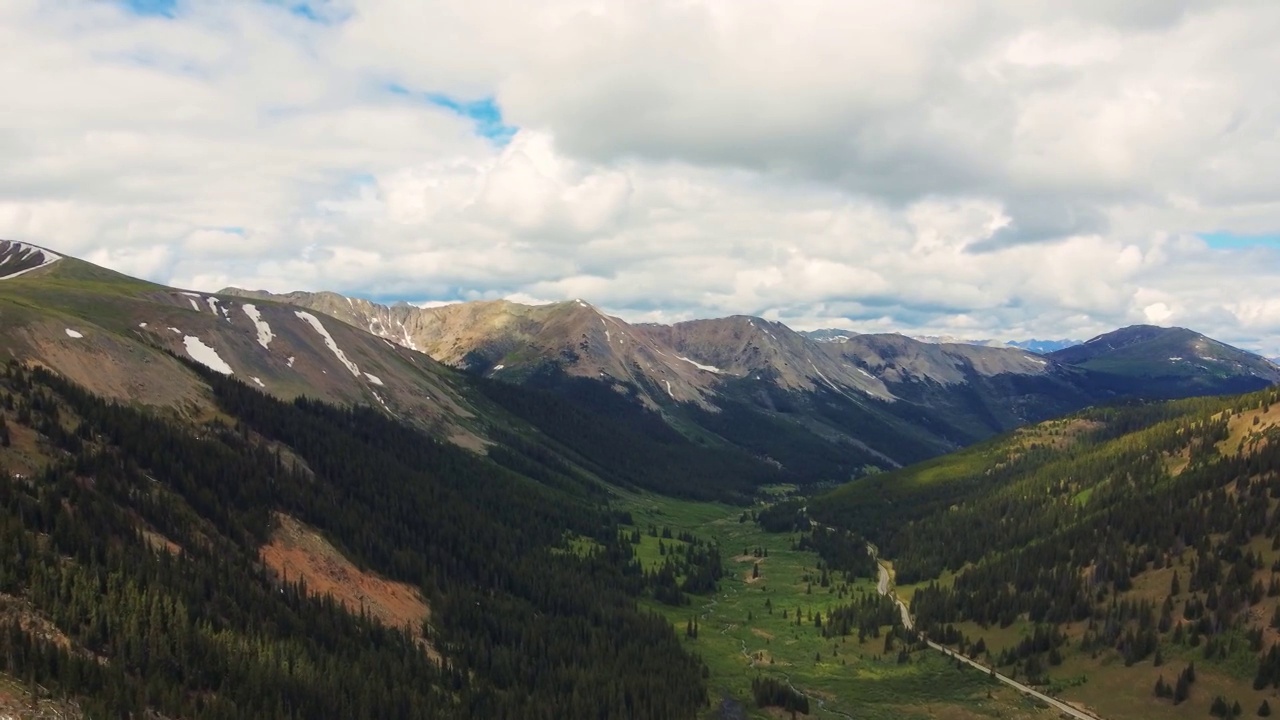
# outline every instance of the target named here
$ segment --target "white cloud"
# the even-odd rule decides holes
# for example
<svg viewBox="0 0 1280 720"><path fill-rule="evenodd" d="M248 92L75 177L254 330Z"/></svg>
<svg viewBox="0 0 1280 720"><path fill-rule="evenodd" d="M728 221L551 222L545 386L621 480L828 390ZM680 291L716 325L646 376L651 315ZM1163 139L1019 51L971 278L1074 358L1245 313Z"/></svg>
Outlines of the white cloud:
<svg viewBox="0 0 1280 720"><path fill-rule="evenodd" d="M40 243L151 279L209 290L231 283L278 290L324 288L419 302L506 297L532 299L586 298L621 317L666 321L729 313L759 313L806 327L827 325L978 337L1086 337L1128 322L1180 323L1273 354L1280 354L1280 248L1213 249L1194 235L1201 232L1276 233L1280 228L1280 96L1271 69L1280 65L1280 5L1270 2L968 2L580 0L542 2L351 0L330 3L335 23L313 23L267 3L183 3L175 19L140 18L115 5L11 0L0 5L0 153L0 235ZM509 121L524 129L503 149L476 136L470 121L420 99L428 91L470 100L493 94Z"/></svg>

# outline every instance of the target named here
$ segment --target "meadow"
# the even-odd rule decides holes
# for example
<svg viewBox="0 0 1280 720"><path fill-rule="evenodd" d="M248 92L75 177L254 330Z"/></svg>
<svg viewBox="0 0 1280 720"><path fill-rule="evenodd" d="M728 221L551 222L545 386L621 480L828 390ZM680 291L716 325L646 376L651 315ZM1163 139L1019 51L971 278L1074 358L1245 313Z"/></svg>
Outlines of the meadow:
<svg viewBox="0 0 1280 720"><path fill-rule="evenodd" d="M897 643L886 652L887 626L861 643L856 635L825 639L813 619L860 596L876 592L874 577L860 577L845 585L843 578L832 578L828 587L821 587L820 560L814 552L795 549L798 533L767 534L737 506L682 501L651 495L630 495L618 505L630 511L642 538L636 553L647 568L661 563L660 541L668 546L679 541L661 538L663 527L677 535L683 530L720 545L727 571L716 596L690 596L691 604L680 608L650 602L647 607L668 617L691 651L701 656L709 668L712 700L725 695L742 701L748 718L782 717L778 709L757 709L751 701L751 682L754 677L775 677L810 697L811 716L868 719L942 718L946 719L1052 717L1053 713L1005 687L992 684L982 672L958 668L935 651L913 652L906 663L899 664ZM697 622L697 638L687 637L689 624ZM714 717L719 711L719 702L713 702L707 716ZM659 538L649 535L651 525L659 530Z"/></svg>

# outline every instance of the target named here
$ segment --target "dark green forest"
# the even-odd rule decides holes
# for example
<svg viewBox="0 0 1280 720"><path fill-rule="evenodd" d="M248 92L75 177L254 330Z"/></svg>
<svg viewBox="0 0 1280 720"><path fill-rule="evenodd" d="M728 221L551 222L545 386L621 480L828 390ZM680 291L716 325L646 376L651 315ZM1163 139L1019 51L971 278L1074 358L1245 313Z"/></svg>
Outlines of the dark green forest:
<svg viewBox="0 0 1280 720"><path fill-rule="evenodd" d="M992 659L996 665L1018 669L1034 682L1062 660L1067 624L1085 623L1083 635L1070 641L1083 653L1113 647L1128 665L1170 654L1215 662L1246 655L1256 667L1255 689L1280 687L1277 647L1264 642L1264 626L1280 627L1280 561L1265 563L1257 543L1264 538L1275 551L1280 541L1280 427L1243 419L1270 412L1280 393L1268 390L1238 397L1129 404L1086 411L1039 433L1007 436L931 464L879 476L842 488L810 505L816 521L864 531L894 563L899 583L927 583L916 591L911 606L918 628L940 641L969 650L981 639L958 634L952 624L970 620L985 628L1007 627L1018 621L1032 624L1035 633ZM1136 579L1149 571L1173 568L1173 583L1156 598L1129 596ZM1170 684L1168 699L1189 691ZM955 580L944 585L934 580L948 571Z"/></svg>
<svg viewBox="0 0 1280 720"><path fill-rule="evenodd" d="M37 430L55 461L37 477L17 477L0 467L0 592L28 598L70 641L69 646L29 633L13 622L0 629L0 670L62 696L77 698L90 717L139 717L146 709L188 718L588 718L690 718L706 703L705 667L685 651L668 621L637 609L637 597L655 591L655 580L642 572L596 481L562 471L547 485L470 452L433 440L372 410L339 408L312 401L280 402L223 376L204 373L220 410L231 419L195 426L96 398L51 374L9 363L0 382L6 443L12 425ZM437 665L404 630L386 628L307 592L301 582L276 579L258 561L258 550L271 531L273 511L283 511L314 526L358 565L420 588L433 609L427 637L447 659ZM177 555L151 548L141 535L144 525L179 545ZM567 535L591 538L594 549L583 554L563 551ZM719 566L713 547L697 546L704 557L682 561ZM304 460L314 477L282 458L282 445Z"/></svg>

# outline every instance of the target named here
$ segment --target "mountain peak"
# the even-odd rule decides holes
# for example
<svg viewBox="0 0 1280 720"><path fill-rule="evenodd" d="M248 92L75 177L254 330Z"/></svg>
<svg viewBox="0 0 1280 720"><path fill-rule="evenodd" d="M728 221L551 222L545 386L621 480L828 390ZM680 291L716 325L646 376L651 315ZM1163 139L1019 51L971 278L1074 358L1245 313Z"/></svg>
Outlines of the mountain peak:
<svg viewBox="0 0 1280 720"><path fill-rule="evenodd" d="M1152 383L1166 387L1162 395L1187 394L1197 388L1212 386L1219 392L1247 391L1280 381L1280 368L1263 358L1183 327L1168 327L1140 324L1123 328L1094 337L1082 344L1049 353L1053 360L1130 382Z"/></svg>

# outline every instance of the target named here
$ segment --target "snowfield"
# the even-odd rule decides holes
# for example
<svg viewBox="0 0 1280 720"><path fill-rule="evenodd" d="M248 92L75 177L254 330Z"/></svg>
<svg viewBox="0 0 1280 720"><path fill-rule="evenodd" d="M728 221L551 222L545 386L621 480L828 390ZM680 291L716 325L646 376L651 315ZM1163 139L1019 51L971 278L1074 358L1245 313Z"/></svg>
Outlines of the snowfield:
<svg viewBox="0 0 1280 720"><path fill-rule="evenodd" d="M200 339L194 336L184 336L184 343L187 353L192 359L214 371L227 375L234 375L233 370L217 353L215 349L207 345Z"/></svg>
<svg viewBox="0 0 1280 720"><path fill-rule="evenodd" d="M325 343L338 359L354 376L359 377L360 373L358 366L347 358L345 354L339 347L329 332L314 315L304 311L295 311L295 315L312 326L315 331L322 336Z"/></svg>
<svg viewBox="0 0 1280 720"><path fill-rule="evenodd" d="M215 316L220 316L228 322L231 322L230 308L219 304L219 299L211 296L206 298L206 300L211 310Z"/></svg>
<svg viewBox="0 0 1280 720"><path fill-rule="evenodd" d="M717 367L703 364L683 356L679 356L678 359L691 364L701 370L717 374L723 374L724 371Z"/></svg>
<svg viewBox="0 0 1280 720"><path fill-rule="evenodd" d="M84 334L72 329L68 328L64 330L69 338L80 339L84 337Z"/></svg>
<svg viewBox="0 0 1280 720"><path fill-rule="evenodd" d="M377 376L371 373L365 372L364 374L368 379L372 383L379 386L385 386L384 382Z"/></svg>
<svg viewBox="0 0 1280 720"><path fill-rule="evenodd" d="M274 335L269 325L263 320L259 311L255 305L247 303L242 306L243 311L253 323L257 331L257 340L265 349L269 349L270 342L274 339Z"/></svg>

